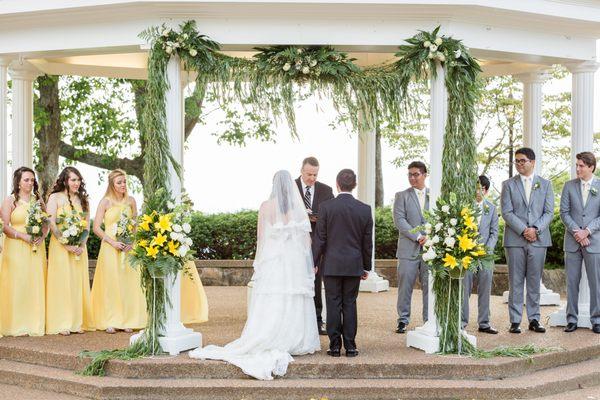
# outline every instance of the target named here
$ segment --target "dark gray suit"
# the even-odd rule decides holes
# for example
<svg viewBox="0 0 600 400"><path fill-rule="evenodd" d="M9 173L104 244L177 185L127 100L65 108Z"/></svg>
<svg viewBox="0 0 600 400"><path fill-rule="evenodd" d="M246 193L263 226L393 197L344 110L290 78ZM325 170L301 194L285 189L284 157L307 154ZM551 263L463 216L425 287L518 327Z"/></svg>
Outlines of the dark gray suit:
<svg viewBox="0 0 600 400"><path fill-rule="evenodd" d="M540 320L540 286L547 248L551 246L551 239L549 227L552 220L554 209L554 200L551 182L536 175L533 179L529 202L527 204L525 190L520 174L503 182L501 196L501 210L505 223L503 244L505 248L509 274L509 283L510 287L508 303L510 323L520 323L522 318L524 295L524 284L527 284L527 293L526 306L528 321ZM535 227L538 231L537 241L529 243L523 235L524 230L529 227Z"/></svg>
<svg viewBox="0 0 600 400"><path fill-rule="evenodd" d="M393 210L393 218L395 225L399 231L399 235L396 255L398 259L397 271L398 275L398 297L397 302L398 322L409 323L410 317L412 291L417 277L419 276L423 293L423 320L427 321L428 289L428 267L423 261L421 255L421 247L417 241L419 234L411 232L415 227L425 224L415 189L412 188L396 193ZM429 190L426 188L425 210L429 210Z"/></svg>
<svg viewBox="0 0 600 400"><path fill-rule="evenodd" d="M590 293L590 319L592 324L600 324L600 180L594 178L591 186L595 191L591 189L584 207L583 197L580 179L574 179L565 183L561 196L560 207L560 215L565 227L564 243L563 248L565 252L565 267L567 278L567 323L578 323L578 311L579 284L581 279L582 261L585 261L585 266L588 277ZM574 239L574 230L587 228L591 233L589 246L583 247Z"/></svg>
<svg viewBox="0 0 600 400"><path fill-rule="evenodd" d="M468 325L469 313L469 298L472 291L473 281L477 280L478 304L478 322L479 328L485 329L490 327L489 318L489 307L492 283L494 261L486 261L492 264L476 272L468 272L464 279L464 285L463 312L462 317L464 326ZM479 228L480 242L485 245L489 252L493 252L498 239L499 224L499 219L495 205L484 198L479 224Z"/></svg>

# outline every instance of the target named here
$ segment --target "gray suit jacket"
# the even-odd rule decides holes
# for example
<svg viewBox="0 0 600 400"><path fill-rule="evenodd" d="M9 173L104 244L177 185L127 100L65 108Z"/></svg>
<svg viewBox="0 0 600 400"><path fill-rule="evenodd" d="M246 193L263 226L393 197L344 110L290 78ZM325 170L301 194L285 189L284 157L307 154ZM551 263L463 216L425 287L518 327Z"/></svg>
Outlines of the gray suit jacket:
<svg viewBox="0 0 600 400"><path fill-rule="evenodd" d="M412 188L396 193L393 208L393 217L394 223L399 232L396 257L400 259L417 259L420 255L420 246L417 240L419 234L410 231L418 226L426 223L421 212L417 196L416 191ZM429 209L429 189L426 189L425 211Z"/></svg>
<svg viewBox="0 0 600 400"><path fill-rule="evenodd" d="M522 234L527 227L536 227L539 231L537 240L530 245L537 247L548 247L552 246L549 226L553 218L554 206L553 188L549 181L535 174L532 184L529 205L526 201L525 190L519 174L503 182L501 194L501 210L505 223L503 243L504 247L524 247L529 243Z"/></svg>
<svg viewBox="0 0 600 400"><path fill-rule="evenodd" d="M479 223L479 228L480 242L484 244L489 249L493 251L497 243L499 230L499 219L495 205L485 199L482 205L484 205Z"/></svg>
<svg viewBox="0 0 600 400"><path fill-rule="evenodd" d="M583 199L580 179L574 179L565 183L561 196L560 207L560 215L565 227L564 243L563 250L569 252L577 252L580 248L572 233L576 229L589 229L592 233L589 237L590 245L585 248L589 253L600 253L600 179L594 178L591 186L596 190L597 194L593 195L591 189L585 207L583 205Z"/></svg>

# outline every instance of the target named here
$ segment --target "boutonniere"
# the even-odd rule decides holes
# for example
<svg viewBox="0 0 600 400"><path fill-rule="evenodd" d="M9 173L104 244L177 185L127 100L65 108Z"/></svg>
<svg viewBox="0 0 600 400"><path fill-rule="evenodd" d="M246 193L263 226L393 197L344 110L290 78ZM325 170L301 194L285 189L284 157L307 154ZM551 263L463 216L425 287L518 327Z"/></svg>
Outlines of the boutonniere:
<svg viewBox="0 0 600 400"><path fill-rule="evenodd" d="M484 203L483 206L483 211L485 215L489 214L490 208L488 204L486 203Z"/></svg>
<svg viewBox="0 0 600 400"><path fill-rule="evenodd" d="M540 183L538 182L536 182L533 186L532 190L536 190L540 188Z"/></svg>
<svg viewBox="0 0 600 400"><path fill-rule="evenodd" d="M598 189L594 187L591 187L590 189L590 193L592 196L596 196L598 193Z"/></svg>

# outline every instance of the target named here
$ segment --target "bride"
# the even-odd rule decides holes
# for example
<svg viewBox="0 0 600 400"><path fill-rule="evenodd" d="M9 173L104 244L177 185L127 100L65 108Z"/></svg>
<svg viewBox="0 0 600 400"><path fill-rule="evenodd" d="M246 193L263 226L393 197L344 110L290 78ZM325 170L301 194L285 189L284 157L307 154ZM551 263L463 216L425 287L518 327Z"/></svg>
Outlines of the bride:
<svg viewBox="0 0 600 400"><path fill-rule="evenodd" d="M270 198L261 205L258 218L257 241L257 249L254 264L254 283L249 314L240 338L222 347L211 345L190 351L191 358L222 360L238 366L245 373L257 379L272 380L274 375L283 376L286 372L289 363L293 361L292 355L311 354L321 349L315 317L314 294L314 266L310 245L310 223L299 192L288 171L282 170L275 174Z"/></svg>

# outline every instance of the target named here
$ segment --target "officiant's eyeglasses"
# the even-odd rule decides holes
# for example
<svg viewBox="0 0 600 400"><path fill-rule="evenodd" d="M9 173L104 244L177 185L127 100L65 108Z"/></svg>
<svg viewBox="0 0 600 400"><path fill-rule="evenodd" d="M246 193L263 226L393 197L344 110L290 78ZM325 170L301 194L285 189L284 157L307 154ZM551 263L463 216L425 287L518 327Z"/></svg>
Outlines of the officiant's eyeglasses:
<svg viewBox="0 0 600 400"><path fill-rule="evenodd" d="M514 164L527 164L525 163L532 161L528 159L516 159L515 161L514 159Z"/></svg>

